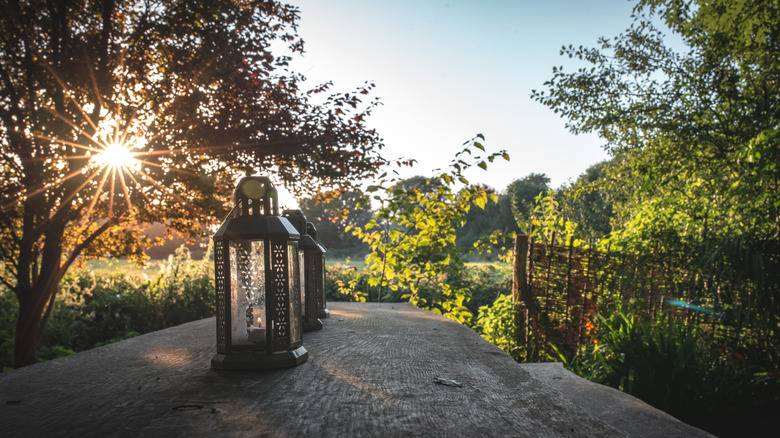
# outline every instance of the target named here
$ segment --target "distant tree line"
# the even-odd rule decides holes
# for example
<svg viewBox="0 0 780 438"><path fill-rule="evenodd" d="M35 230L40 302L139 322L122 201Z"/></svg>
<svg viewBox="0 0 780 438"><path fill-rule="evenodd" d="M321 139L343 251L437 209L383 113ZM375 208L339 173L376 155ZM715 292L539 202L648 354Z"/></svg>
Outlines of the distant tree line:
<svg viewBox="0 0 780 438"><path fill-rule="evenodd" d="M466 215L465 220L456 230L456 245L465 251L473 248L475 243L494 231L499 231L503 237L497 246L507 246L513 232L532 233L533 219L543 196L554 196L562 213L582 227L579 234L594 241L610 234L610 220L612 213L610 198L604 190L598 188L597 183L604 181L608 162L602 162L589 167L575 182L564 185L555 190L550 186L550 178L542 173L532 173L513 181L501 191L484 185L479 186L497 197L497 203L488 202L483 209L470 209ZM373 218L374 214L369 199L369 194L351 189L320 203L314 198L304 198L299 205L309 221L317 224L319 240L328 248L336 250L338 257L347 254L364 254L369 248L357 237L345 230L350 226L363 226ZM418 175L398 181L397 187L404 189L415 189L425 193L433 192L440 181Z"/></svg>

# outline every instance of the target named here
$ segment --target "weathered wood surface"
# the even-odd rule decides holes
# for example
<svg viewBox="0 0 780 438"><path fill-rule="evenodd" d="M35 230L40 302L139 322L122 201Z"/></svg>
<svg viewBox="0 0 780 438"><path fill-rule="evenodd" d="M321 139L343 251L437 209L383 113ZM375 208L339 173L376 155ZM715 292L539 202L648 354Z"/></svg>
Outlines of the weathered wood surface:
<svg viewBox="0 0 780 438"><path fill-rule="evenodd" d="M325 330L304 334L304 345L309 351L309 361L294 368L269 371L218 372L209 367L215 351L215 322L212 318L133 338L72 356L0 374L0 435L5 437L26 436L191 436L322 436L345 437L374 436L620 436L625 434L591 415L530 375L498 348L481 339L475 332L446 318L405 304L330 303L331 318L324 320ZM437 376L462 382L462 387L443 386L434 382Z"/></svg>

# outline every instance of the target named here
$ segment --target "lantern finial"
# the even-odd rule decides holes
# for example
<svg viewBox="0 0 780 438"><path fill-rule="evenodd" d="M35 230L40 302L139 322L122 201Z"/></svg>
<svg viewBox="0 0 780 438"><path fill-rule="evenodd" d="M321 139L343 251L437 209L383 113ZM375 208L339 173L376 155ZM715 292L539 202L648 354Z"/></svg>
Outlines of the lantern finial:
<svg viewBox="0 0 780 438"><path fill-rule="evenodd" d="M252 215L257 216L261 215L268 216L278 216L278 196L276 188L268 177L256 176L247 176L241 178L237 184L232 196L232 200L236 217Z"/></svg>

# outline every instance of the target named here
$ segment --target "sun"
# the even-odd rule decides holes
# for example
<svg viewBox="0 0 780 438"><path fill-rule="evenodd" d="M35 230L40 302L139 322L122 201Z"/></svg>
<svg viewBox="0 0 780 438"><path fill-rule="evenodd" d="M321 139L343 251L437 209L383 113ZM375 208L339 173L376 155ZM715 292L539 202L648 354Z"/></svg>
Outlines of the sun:
<svg viewBox="0 0 780 438"><path fill-rule="evenodd" d="M141 162L137 158L138 152L134 152L135 146L127 143L108 143L94 158L96 164L101 167L106 167L112 170L137 170L140 166Z"/></svg>

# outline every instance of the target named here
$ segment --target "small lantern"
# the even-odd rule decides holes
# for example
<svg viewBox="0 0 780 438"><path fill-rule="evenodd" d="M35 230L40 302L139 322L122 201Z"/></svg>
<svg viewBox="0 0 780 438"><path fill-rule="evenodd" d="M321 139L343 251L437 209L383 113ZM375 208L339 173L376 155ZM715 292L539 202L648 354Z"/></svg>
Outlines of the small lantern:
<svg viewBox="0 0 780 438"><path fill-rule="evenodd" d="M321 283L321 279L317 277L316 264L317 260L321 259L323 251L320 246L307 232L307 224L305 216L301 210L285 210L283 214L293 225L300 234L298 245L300 257L301 275L301 282L303 286L301 290L302 316L302 323L304 332L308 331L321 330L324 326L318 317L316 303L316 288L317 284Z"/></svg>
<svg viewBox="0 0 780 438"><path fill-rule="evenodd" d="M315 226L312 222L307 222L307 234L311 236L318 245L320 252L320 256L314 260L314 266L313 270L315 278L315 281L312 288L316 303L317 315L320 318L325 318L329 317L329 312L326 307L325 288L325 257L326 249L317 239L317 231Z"/></svg>
<svg viewBox="0 0 780 438"><path fill-rule="evenodd" d="M233 210L214 236L215 278L217 322L217 353L211 361L212 368L227 369L257 369L295 366L307 360L308 352L302 345L300 265L297 240L300 235L286 218L279 216L276 190L268 177L248 176L239 181L233 195Z"/></svg>

